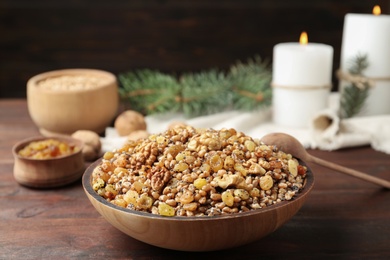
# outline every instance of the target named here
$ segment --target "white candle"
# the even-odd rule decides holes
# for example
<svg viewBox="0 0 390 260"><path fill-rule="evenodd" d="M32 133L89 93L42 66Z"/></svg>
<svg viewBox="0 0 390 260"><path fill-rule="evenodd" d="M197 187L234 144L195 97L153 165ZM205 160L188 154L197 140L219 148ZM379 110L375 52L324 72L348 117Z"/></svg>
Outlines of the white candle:
<svg viewBox="0 0 390 260"><path fill-rule="evenodd" d="M308 127L313 114L328 107L328 99L331 87L333 55L333 48L328 45L317 43L302 44L298 43L282 43L278 44L274 47L273 60L273 78L272 82L273 88L273 119L276 124L294 127Z"/></svg>
<svg viewBox="0 0 390 260"><path fill-rule="evenodd" d="M351 60L358 55L367 55L369 66L363 73L367 77L372 78L375 82L375 86L370 89L369 96L360 115L365 115L388 114L390 113L390 27L390 15L356 14L348 14L345 16L341 52L341 65L340 67L342 72L348 72L351 65ZM340 90L347 84L341 81Z"/></svg>

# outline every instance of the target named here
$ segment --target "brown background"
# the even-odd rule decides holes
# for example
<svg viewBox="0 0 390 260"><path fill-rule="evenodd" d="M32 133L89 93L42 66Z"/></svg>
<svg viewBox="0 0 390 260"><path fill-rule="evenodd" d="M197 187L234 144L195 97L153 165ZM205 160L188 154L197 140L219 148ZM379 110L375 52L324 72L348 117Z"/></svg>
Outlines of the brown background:
<svg viewBox="0 0 390 260"><path fill-rule="evenodd" d="M334 58L333 71L339 67L342 30L345 13L370 13L375 4L381 5L383 13L390 14L390 0L371 1L353 0L295 0L213 0L145 0L141 1L119 0L108 1L104 0L0 0L0 98L11 97L26 97L25 87L27 80L36 74L50 70L68 68L94 68L107 70L116 74L130 70L142 68L150 68L177 74L184 72L213 68L225 69L238 60L244 61L257 54L272 62L272 51L275 43L297 41L302 30L309 33L309 41L325 43L334 46Z"/></svg>

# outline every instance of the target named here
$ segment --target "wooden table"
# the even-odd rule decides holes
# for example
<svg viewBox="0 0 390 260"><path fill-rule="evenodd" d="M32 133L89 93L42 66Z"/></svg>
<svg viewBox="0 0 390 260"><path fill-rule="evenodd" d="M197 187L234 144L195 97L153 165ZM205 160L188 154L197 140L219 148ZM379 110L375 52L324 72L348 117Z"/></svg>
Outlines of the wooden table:
<svg viewBox="0 0 390 260"><path fill-rule="evenodd" d="M17 184L13 177L13 158L11 152L12 146L19 140L39 134L38 130L29 117L26 101L22 99L0 100L0 259L72 259L77 258L112 259L175 259L179 258L250 259L265 257L273 258L322 259L334 257L346 259L390 259L390 191L369 183L314 165L310 165L315 174L316 184L307 201L298 214L274 233L256 242L229 250L204 253L192 253L167 250L145 244L127 236L108 224L90 204L82 188L80 181L62 188L43 190L30 189ZM308 152L323 158L383 178L390 179L390 155L375 151L368 147L362 147L331 152L312 150Z"/></svg>

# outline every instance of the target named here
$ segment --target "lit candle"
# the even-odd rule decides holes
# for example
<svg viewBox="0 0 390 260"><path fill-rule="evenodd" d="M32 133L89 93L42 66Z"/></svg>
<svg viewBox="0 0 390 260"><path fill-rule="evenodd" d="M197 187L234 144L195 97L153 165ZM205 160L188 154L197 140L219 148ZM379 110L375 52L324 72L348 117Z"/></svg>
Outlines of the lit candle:
<svg viewBox="0 0 390 260"><path fill-rule="evenodd" d="M360 115L390 114L390 22L390 15L385 15L381 14L380 7L376 5L373 10L373 14L348 14L345 16L341 52L341 64L340 68L342 73L348 72L351 65L351 60L358 55L367 55L368 64L368 68L363 71L364 75L375 82L374 86L370 89L369 94L364 107ZM345 82L341 82L340 89L345 85Z"/></svg>
<svg viewBox="0 0 390 260"><path fill-rule="evenodd" d="M273 77L272 81L273 91L273 120L276 124L294 127L308 127L312 116L317 112L323 109L327 108L329 95L331 87L333 54L333 48L328 45L317 43L308 43L308 39L307 35L304 31L301 35L299 43L280 43L275 46L273 52Z"/></svg>

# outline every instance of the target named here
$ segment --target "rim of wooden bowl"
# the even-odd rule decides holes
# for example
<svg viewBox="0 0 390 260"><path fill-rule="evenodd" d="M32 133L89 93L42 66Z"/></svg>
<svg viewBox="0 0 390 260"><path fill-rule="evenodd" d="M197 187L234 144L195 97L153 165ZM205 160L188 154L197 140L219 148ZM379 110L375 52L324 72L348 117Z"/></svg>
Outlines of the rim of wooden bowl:
<svg viewBox="0 0 390 260"><path fill-rule="evenodd" d="M112 73L108 71L96 69L82 68L72 68L68 69L53 70L41 73L34 76L29 79L27 83L27 87L33 87L37 89L38 82L39 82L45 79L63 76L94 75L98 75L98 76L107 78L109 80L104 84L100 84L96 87L87 89L67 90L55 90L55 91L42 88L39 88L39 91L46 93L73 93L88 92L111 86L112 84L116 84L116 76Z"/></svg>

